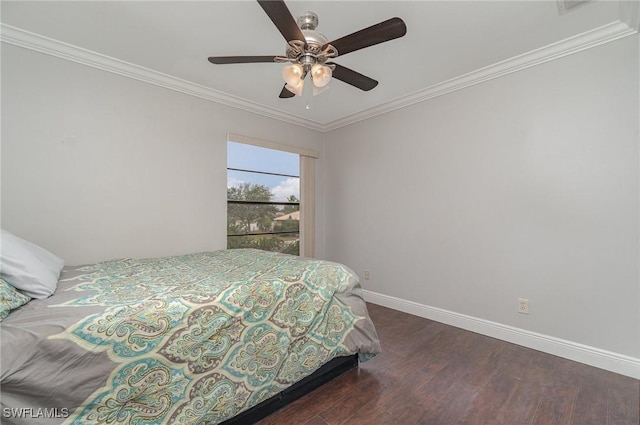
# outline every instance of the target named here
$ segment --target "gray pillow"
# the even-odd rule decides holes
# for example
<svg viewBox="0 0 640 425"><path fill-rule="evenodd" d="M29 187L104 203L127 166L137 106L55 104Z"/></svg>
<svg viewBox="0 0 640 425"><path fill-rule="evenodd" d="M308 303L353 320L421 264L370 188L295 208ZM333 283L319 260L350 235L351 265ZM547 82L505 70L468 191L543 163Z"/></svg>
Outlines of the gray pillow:
<svg viewBox="0 0 640 425"><path fill-rule="evenodd" d="M27 296L39 299L46 298L55 292L61 271L64 266L64 261L45 249L18 237L5 230L1 230L0 236L1 252L0 277L4 279Z"/></svg>

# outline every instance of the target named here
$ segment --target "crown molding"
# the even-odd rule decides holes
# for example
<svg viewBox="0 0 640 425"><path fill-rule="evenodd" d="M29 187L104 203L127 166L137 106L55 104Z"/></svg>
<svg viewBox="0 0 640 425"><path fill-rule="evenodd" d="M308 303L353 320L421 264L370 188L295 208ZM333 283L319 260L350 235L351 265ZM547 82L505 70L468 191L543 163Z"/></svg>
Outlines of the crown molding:
<svg viewBox="0 0 640 425"><path fill-rule="evenodd" d="M0 42L10 44L113 73L193 96L271 118L319 131L325 130L322 125L312 121L292 116L285 112L263 106L245 99L227 94L217 90L166 74L111 57L15 27L0 23Z"/></svg>
<svg viewBox="0 0 640 425"><path fill-rule="evenodd" d="M242 98L230 95L214 89L88 50L5 24L0 24L0 42L10 44L78 63L221 104L321 132L327 132L436 97L531 67L638 33L640 19L638 2L621 2L621 20L603 26L454 78L372 108L345 117L328 123L321 123L297 117L279 110L266 107Z"/></svg>
<svg viewBox="0 0 640 425"><path fill-rule="evenodd" d="M431 86L427 88L386 103L326 124L323 131L329 131L370 118L418 103L436 97L531 67L613 41L637 33L639 29L629 26L626 22L617 21L606 25L514 57L477 70Z"/></svg>
<svg viewBox="0 0 640 425"><path fill-rule="evenodd" d="M640 2L636 1L620 1L620 13L621 21L625 22L629 27L633 29L637 32L640 30Z"/></svg>

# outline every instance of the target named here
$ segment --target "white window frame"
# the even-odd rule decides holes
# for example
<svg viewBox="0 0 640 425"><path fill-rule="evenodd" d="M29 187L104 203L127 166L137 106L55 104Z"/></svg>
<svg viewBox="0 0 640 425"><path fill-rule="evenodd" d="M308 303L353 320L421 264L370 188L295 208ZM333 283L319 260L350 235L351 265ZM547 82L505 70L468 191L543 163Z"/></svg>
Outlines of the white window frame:
<svg viewBox="0 0 640 425"><path fill-rule="evenodd" d="M279 143L232 133L227 133L227 141L240 143L298 154L300 159L300 256L307 257L314 257L315 226L315 165L314 160L319 157L319 153L313 150Z"/></svg>

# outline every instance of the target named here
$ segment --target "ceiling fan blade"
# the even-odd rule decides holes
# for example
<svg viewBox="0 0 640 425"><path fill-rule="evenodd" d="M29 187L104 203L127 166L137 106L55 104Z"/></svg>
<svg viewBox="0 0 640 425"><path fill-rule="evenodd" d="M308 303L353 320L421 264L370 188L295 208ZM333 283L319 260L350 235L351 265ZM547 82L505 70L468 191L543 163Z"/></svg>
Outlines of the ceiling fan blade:
<svg viewBox="0 0 640 425"><path fill-rule="evenodd" d="M262 63L275 62L275 56L220 56L216 57L208 57L209 62L216 64L226 64L249 63Z"/></svg>
<svg viewBox="0 0 640 425"><path fill-rule="evenodd" d="M334 46L337 50L339 55L344 55L351 52L377 44L392 40L406 35L406 25L399 17L392 18L325 44L323 49L330 45Z"/></svg>
<svg viewBox="0 0 640 425"><path fill-rule="evenodd" d="M279 96L279 98L291 98L295 96L295 93L293 93L286 88L286 85L284 86Z"/></svg>
<svg viewBox="0 0 640 425"><path fill-rule="evenodd" d="M301 30L283 0L258 0L258 2L277 28L288 42L294 40L299 40L304 42L305 38Z"/></svg>
<svg viewBox="0 0 640 425"><path fill-rule="evenodd" d="M326 63L329 65L335 65L335 68L332 73L332 77L358 88L364 91L368 91L374 88L378 85L378 81L345 67L335 63Z"/></svg>

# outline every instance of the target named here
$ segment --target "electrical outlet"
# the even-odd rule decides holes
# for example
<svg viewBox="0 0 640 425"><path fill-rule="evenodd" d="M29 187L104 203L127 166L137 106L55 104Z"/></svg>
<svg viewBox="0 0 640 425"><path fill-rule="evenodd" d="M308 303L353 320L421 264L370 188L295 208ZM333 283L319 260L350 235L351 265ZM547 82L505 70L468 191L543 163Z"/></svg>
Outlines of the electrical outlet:
<svg viewBox="0 0 640 425"><path fill-rule="evenodd" d="M370 270L364 270L364 280L370 280Z"/></svg>
<svg viewBox="0 0 640 425"><path fill-rule="evenodd" d="M518 313L527 314L529 314L529 300L527 299L519 298L518 301Z"/></svg>

